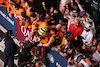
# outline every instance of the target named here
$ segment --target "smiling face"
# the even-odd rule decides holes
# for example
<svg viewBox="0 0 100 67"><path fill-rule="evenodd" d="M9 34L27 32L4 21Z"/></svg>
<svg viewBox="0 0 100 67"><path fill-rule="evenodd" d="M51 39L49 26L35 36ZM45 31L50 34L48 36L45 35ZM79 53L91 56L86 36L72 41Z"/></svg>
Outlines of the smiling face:
<svg viewBox="0 0 100 67"><path fill-rule="evenodd" d="M94 39L93 41L93 45L96 45L97 43L97 39Z"/></svg>
<svg viewBox="0 0 100 67"><path fill-rule="evenodd" d="M69 45L70 43L70 41L69 43L67 39L65 39L64 44L65 45Z"/></svg>
<svg viewBox="0 0 100 67"><path fill-rule="evenodd" d="M80 20L76 19L74 21L74 27L78 27L79 23L79 21Z"/></svg>

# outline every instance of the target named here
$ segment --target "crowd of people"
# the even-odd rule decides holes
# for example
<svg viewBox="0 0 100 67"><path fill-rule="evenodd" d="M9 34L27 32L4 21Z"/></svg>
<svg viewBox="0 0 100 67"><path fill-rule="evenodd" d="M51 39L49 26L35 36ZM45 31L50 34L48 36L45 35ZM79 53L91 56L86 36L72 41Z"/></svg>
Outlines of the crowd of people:
<svg viewBox="0 0 100 67"><path fill-rule="evenodd" d="M97 37L98 31L98 26L100 23L100 0L60 0L48 0L50 1L44 0L6 0L1 0L0 2L0 6L3 7L7 7L7 11L9 15L10 18L15 17L15 18L20 20L19 23L20 26L24 26L25 29L31 28L31 31L29 36L27 39L28 42L33 35L34 37L35 32L38 32L38 46L41 46L41 52L42 62L44 62L44 48L53 50L54 51L58 51L60 55L61 55L67 59L68 59L68 67L89 67L93 65L99 65L100 63L100 43Z"/></svg>

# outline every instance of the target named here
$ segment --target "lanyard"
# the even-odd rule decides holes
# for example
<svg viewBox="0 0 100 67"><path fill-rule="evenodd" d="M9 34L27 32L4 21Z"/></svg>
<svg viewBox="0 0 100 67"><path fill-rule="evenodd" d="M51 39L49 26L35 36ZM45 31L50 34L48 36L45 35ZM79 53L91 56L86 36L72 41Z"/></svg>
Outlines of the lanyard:
<svg viewBox="0 0 100 67"><path fill-rule="evenodd" d="M88 33L86 31L85 36L85 40L86 40Z"/></svg>

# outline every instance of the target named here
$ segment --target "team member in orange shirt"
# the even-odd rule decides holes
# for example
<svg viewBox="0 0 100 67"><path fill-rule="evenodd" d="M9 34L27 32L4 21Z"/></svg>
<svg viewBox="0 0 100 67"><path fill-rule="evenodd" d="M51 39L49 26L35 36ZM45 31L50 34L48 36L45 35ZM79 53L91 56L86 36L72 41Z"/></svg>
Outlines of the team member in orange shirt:
<svg viewBox="0 0 100 67"><path fill-rule="evenodd" d="M15 8L14 15L15 18L19 18L21 21L21 13L26 11L22 8L20 8L20 4L15 4Z"/></svg>
<svg viewBox="0 0 100 67"><path fill-rule="evenodd" d="M29 28L27 27L30 26L30 18L27 17L25 12L23 12L22 11L21 16L22 17L19 23L19 25L24 26L25 29Z"/></svg>
<svg viewBox="0 0 100 67"><path fill-rule="evenodd" d="M3 7L7 7L8 2L9 4L8 0L0 0L0 6Z"/></svg>
<svg viewBox="0 0 100 67"><path fill-rule="evenodd" d="M14 13L14 9L15 11L14 6L14 0L8 0L9 2L9 4L7 6L7 11L9 15L9 17L13 17L12 16Z"/></svg>
<svg viewBox="0 0 100 67"><path fill-rule="evenodd" d="M26 8L27 7L26 11L26 15L29 17L33 14L34 10L34 8L32 4L32 2L28 1L26 1L25 4Z"/></svg>
<svg viewBox="0 0 100 67"><path fill-rule="evenodd" d="M21 4L20 4L22 8L24 8L26 11L27 7L25 5L26 0L21 0Z"/></svg>
<svg viewBox="0 0 100 67"><path fill-rule="evenodd" d="M36 21L32 23L32 29L30 35L27 40L31 39L29 38L31 37L35 34L33 33L37 31L36 30L49 26L50 25L46 22L44 22L44 16L42 14L38 17L40 18L36 18L39 20L36 20Z"/></svg>
<svg viewBox="0 0 100 67"><path fill-rule="evenodd" d="M33 13L30 18L31 25L33 22L34 24L34 22L37 18L35 13Z"/></svg>
<svg viewBox="0 0 100 67"><path fill-rule="evenodd" d="M41 46L48 47L55 47L60 44L60 37L61 36L57 35L56 31L57 32L56 28L52 28L50 31L51 36L52 35L49 40L47 44L41 44L43 43L38 44Z"/></svg>
<svg viewBox="0 0 100 67"><path fill-rule="evenodd" d="M47 44L51 36L47 28L41 28L41 30L40 28L38 32L39 38L38 36L39 42L39 43L46 44ZM44 56L45 50L44 46L40 48L42 49L40 50L41 52L42 61L44 62L45 58Z"/></svg>

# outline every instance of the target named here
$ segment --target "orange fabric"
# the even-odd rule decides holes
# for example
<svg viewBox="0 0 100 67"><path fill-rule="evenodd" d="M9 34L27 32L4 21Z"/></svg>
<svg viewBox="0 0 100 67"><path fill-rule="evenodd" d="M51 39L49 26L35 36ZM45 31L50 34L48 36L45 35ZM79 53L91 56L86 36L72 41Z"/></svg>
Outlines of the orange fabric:
<svg viewBox="0 0 100 67"><path fill-rule="evenodd" d="M25 22L24 28L27 29L28 27L29 25L30 27L30 23L28 21L26 24Z"/></svg>
<svg viewBox="0 0 100 67"><path fill-rule="evenodd" d="M32 24L32 29L35 30L37 29L37 24L35 25L33 24L37 22L35 20Z"/></svg>
<svg viewBox="0 0 100 67"><path fill-rule="evenodd" d="M35 30L38 28L39 29L43 28L47 26L49 26L47 22L37 22L35 26L34 23L36 22L33 22L32 25L32 29Z"/></svg>
<svg viewBox="0 0 100 67"><path fill-rule="evenodd" d="M31 25L30 24L29 22L25 23L22 18L19 22L19 24L21 27L23 23L26 25L23 25L25 29L29 28L27 27Z"/></svg>
<svg viewBox="0 0 100 67"><path fill-rule="evenodd" d="M4 0L0 0L0 4L2 4Z"/></svg>
<svg viewBox="0 0 100 67"><path fill-rule="evenodd" d="M52 36L57 36L57 34L53 34L50 38L49 42L52 43L55 41L54 37Z"/></svg>
<svg viewBox="0 0 100 67"><path fill-rule="evenodd" d="M60 36L60 41L63 39L63 35L61 31L57 31L56 33Z"/></svg>
<svg viewBox="0 0 100 67"><path fill-rule="evenodd" d="M21 5L26 11L27 7L25 5L25 3L21 3Z"/></svg>
<svg viewBox="0 0 100 67"><path fill-rule="evenodd" d="M50 35L46 36L45 38L40 41L40 43L47 44L50 38Z"/></svg>
<svg viewBox="0 0 100 67"><path fill-rule="evenodd" d="M44 20L45 22L50 21L50 19L46 19Z"/></svg>
<svg viewBox="0 0 100 67"><path fill-rule="evenodd" d="M48 26L50 25L46 22L40 22L42 23L38 22L38 26L39 24L38 29L39 29L43 28L47 26Z"/></svg>
<svg viewBox="0 0 100 67"><path fill-rule="evenodd" d="M15 11L16 15L21 16L21 13L26 11L22 8L18 9L15 9Z"/></svg>
<svg viewBox="0 0 100 67"><path fill-rule="evenodd" d="M20 3L22 1L20 0L14 0L15 2Z"/></svg>
<svg viewBox="0 0 100 67"><path fill-rule="evenodd" d="M7 4L2 6L7 7L8 3L9 4L8 0L6 0L8 1L4 0L4 3Z"/></svg>
<svg viewBox="0 0 100 67"><path fill-rule="evenodd" d="M29 0L29 1L33 3L33 0Z"/></svg>
<svg viewBox="0 0 100 67"><path fill-rule="evenodd" d="M10 2L7 6L7 9L8 13L12 14L10 15L14 14L14 9L15 11L14 6L11 6ZM11 10L10 11L10 9L11 9Z"/></svg>
<svg viewBox="0 0 100 67"><path fill-rule="evenodd" d="M29 17L34 13L29 10L33 7L28 7L30 8L26 9L26 15Z"/></svg>
<svg viewBox="0 0 100 67"><path fill-rule="evenodd" d="M52 25L52 26L49 27L51 28L56 28L56 25Z"/></svg>
<svg viewBox="0 0 100 67"><path fill-rule="evenodd" d="M23 20L22 18L19 22L20 27L21 26L23 22Z"/></svg>

